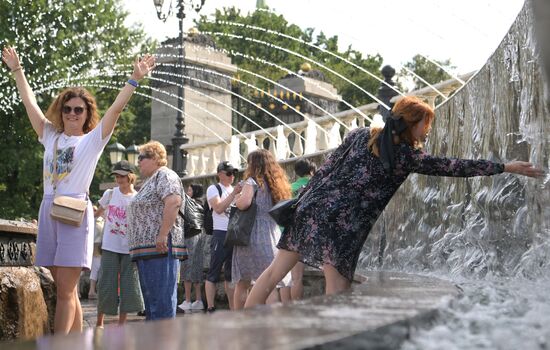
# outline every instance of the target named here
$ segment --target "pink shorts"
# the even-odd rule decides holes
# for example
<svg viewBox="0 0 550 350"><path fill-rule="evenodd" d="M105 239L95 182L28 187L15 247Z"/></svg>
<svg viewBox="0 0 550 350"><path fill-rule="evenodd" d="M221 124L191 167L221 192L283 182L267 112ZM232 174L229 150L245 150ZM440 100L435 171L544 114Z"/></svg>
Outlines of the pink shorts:
<svg viewBox="0 0 550 350"><path fill-rule="evenodd" d="M82 223L80 227L71 226L54 220L50 217L50 210L53 200L53 195L44 195L39 212L37 244L35 264L38 266L44 266L81 267L87 269L91 269L93 251L94 231L94 220L92 204L88 199L88 206ZM68 196L84 199L88 196L85 194L70 195Z"/></svg>

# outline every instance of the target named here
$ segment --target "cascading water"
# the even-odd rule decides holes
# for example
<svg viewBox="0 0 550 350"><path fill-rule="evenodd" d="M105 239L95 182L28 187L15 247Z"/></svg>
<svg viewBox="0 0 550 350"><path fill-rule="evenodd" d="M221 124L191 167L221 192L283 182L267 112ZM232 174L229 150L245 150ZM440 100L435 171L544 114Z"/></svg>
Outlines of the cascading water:
<svg viewBox="0 0 550 350"><path fill-rule="evenodd" d="M361 267L368 270L379 267L417 273L427 273L452 280L463 289L462 297L441 311L438 323L429 329L419 331L404 345L404 349L547 348L550 337L550 297L547 292L550 288L550 217L548 179L538 180L507 174L481 178L459 179L426 176L413 174L395 195L371 233L360 261ZM426 149L430 154L471 158L484 158L496 161L527 160L542 168L548 169L550 132L548 103L544 94L547 79L539 64L532 3L527 0L516 21L499 47L483 68L463 88L437 109L436 118ZM380 241L386 242L381 258Z"/></svg>

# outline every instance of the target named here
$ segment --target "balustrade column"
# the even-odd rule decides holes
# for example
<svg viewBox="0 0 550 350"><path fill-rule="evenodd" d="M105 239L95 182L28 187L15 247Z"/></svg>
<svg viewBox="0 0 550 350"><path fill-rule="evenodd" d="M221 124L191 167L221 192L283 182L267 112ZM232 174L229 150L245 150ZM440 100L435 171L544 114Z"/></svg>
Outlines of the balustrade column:
<svg viewBox="0 0 550 350"><path fill-rule="evenodd" d="M188 161L186 167L187 173L188 171L189 176L195 176L196 170L196 164L198 157L196 154L196 149L187 149L188 155Z"/></svg>
<svg viewBox="0 0 550 350"><path fill-rule="evenodd" d="M304 153L303 141L302 138L298 137L298 135L294 135L294 143L292 149L293 153L298 157L303 155ZM295 128L296 133L303 136L305 135L305 128Z"/></svg>

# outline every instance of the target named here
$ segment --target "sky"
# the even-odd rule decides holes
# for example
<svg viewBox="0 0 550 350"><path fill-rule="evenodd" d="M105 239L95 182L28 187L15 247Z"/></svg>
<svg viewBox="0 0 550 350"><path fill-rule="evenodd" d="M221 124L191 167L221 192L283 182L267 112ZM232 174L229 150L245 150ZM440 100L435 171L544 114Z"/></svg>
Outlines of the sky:
<svg viewBox="0 0 550 350"><path fill-rule="evenodd" d="M398 69L416 54L421 54L435 60L443 60L450 59L452 64L457 67L455 72L461 74L480 69L499 44L523 6L524 0L463 0L459 1L439 0L343 0L336 1L317 0L265 0L271 11L284 16L286 20L303 28L312 27L328 36L338 35L342 52L348 45L364 54L380 54L384 59L384 64L389 64ZM160 41L178 35L178 23L174 13L165 23L159 20L152 0L122 0L124 9L129 12L128 25L141 23L148 35ZM218 8L237 6L245 14L255 9L256 0L207 0L200 15L210 15ZM184 28L193 27L193 19L198 17L194 12L189 10ZM166 5L171 0L165 0Z"/></svg>

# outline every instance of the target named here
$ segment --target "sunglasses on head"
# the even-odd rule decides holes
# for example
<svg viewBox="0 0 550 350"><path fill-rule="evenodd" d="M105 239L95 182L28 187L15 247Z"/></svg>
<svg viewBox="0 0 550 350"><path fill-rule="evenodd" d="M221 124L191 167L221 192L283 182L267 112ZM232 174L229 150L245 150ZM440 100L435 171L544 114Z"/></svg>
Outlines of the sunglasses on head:
<svg viewBox="0 0 550 350"><path fill-rule="evenodd" d="M66 105L62 107L62 112L65 114L70 114L73 110L75 115L80 115L84 112L85 108L84 107L76 106L78 107L73 107Z"/></svg>
<svg viewBox="0 0 550 350"><path fill-rule="evenodd" d="M138 157L138 161L142 161L144 159L152 159L152 155L148 154L139 154Z"/></svg>

